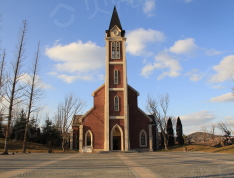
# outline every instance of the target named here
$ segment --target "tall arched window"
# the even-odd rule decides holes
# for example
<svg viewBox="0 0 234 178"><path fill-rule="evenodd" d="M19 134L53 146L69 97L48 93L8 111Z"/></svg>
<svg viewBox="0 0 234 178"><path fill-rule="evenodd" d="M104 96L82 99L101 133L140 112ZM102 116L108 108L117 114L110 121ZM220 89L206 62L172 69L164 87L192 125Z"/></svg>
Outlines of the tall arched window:
<svg viewBox="0 0 234 178"><path fill-rule="evenodd" d="M140 146L143 147L147 146L147 135L145 131L143 130L142 130L139 135L140 142Z"/></svg>
<svg viewBox="0 0 234 178"><path fill-rule="evenodd" d="M114 111L119 111L119 98L120 97L116 96L114 98Z"/></svg>
<svg viewBox="0 0 234 178"><path fill-rule="evenodd" d="M114 84L118 84L119 82L119 71L118 70L114 70Z"/></svg>
<svg viewBox="0 0 234 178"><path fill-rule="evenodd" d="M93 144L92 143L93 139L92 136L92 132L89 130L88 130L85 135L85 146L92 146Z"/></svg>
<svg viewBox="0 0 234 178"><path fill-rule="evenodd" d="M111 47L112 51L111 49L112 53L111 51L112 54L111 57L112 55L112 59L120 59L120 42L112 42L111 44L112 46Z"/></svg>

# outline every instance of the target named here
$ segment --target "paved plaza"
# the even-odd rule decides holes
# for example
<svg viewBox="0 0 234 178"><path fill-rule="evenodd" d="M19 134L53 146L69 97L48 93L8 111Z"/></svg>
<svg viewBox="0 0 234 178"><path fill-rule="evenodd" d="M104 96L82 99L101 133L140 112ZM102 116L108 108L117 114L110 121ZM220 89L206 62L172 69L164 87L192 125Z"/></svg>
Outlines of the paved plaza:
<svg viewBox="0 0 234 178"><path fill-rule="evenodd" d="M196 177L200 178L204 177L225 178L225 177L232 178L234 177L234 155L232 154L207 153L195 152L157 152L135 153L128 153L113 152L109 153L93 153L89 154L73 153L39 153L7 155L0 155L0 178L15 177L40 177L44 178L81 177L99 177L104 178L121 177L125 178L144 177L149 178L153 177L158 178Z"/></svg>

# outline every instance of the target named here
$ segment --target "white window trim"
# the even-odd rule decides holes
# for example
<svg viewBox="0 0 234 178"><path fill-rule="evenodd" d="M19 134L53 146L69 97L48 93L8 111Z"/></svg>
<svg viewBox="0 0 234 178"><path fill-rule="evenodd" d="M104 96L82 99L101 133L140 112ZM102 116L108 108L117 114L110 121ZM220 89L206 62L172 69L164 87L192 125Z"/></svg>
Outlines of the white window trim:
<svg viewBox="0 0 234 178"><path fill-rule="evenodd" d="M114 79L114 84L119 84L119 71L118 70L114 70ZM116 74L117 72L117 75L115 75Z"/></svg>
<svg viewBox="0 0 234 178"><path fill-rule="evenodd" d="M85 146L88 146L87 143L87 137L88 133L90 133L91 139L91 145L88 145L92 147L93 147L93 135L91 131L89 129L87 132L86 130L85 137Z"/></svg>
<svg viewBox="0 0 234 178"><path fill-rule="evenodd" d="M119 111L119 98L120 97L116 96L114 98L114 111ZM117 98L118 98L117 109L116 108L116 101L115 103L116 99Z"/></svg>
<svg viewBox="0 0 234 178"><path fill-rule="evenodd" d="M121 53L121 47L120 42L111 42L111 58L114 59L120 59ZM119 55L117 58L117 50L118 46L119 48L118 53L119 51ZM114 47L114 51L113 48L113 46ZM113 45L114 43L114 46Z"/></svg>
<svg viewBox="0 0 234 178"><path fill-rule="evenodd" d="M139 135L139 141L140 147L147 147L147 132L146 134L145 130L141 130L140 134ZM145 135L145 145L142 145L141 142L141 134L144 133Z"/></svg>

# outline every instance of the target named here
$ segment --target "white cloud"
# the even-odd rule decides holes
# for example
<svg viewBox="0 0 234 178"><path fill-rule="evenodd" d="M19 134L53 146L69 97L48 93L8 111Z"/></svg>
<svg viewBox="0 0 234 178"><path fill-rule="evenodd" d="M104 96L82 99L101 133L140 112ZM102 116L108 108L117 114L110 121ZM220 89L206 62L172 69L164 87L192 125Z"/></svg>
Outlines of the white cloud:
<svg viewBox="0 0 234 178"><path fill-rule="evenodd" d="M44 89L52 89L53 87L51 85L44 83L40 77L41 76L36 75L36 77L35 81L38 87L40 87ZM32 76L27 73L25 73L20 77L20 81L27 84L28 83L30 84L32 81Z"/></svg>
<svg viewBox="0 0 234 178"><path fill-rule="evenodd" d="M193 70L185 74L185 75L190 76L190 80L193 81L198 81L202 79L203 77L203 73L199 72L199 69L193 69Z"/></svg>
<svg viewBox="0 0 234 178"><path fill-rule="evenodd" d="M221 85L215 85L213 86L212 87L212 88L217 89L224 89L225 87Z"/></svg>
<svg viewBox="0 0 234 178"><path fill-rule="evenodd" d="M233 102L234 100L234 98L233 93L227 93L216 97L212 97L210 100L210 102Z"/></svg>
<svg viewBox="0 0 234 178"><path fill-rule="evenodd" d="M46 49L46 55L57 63L54 65L55 69L51 74L54 72L54 76L55 75L66 82L71 83L78 79L83 80L90 80L94 79L97 75L97 71L104 67L105 63L105 48L98 46L94 43L90 41L86 42L88 43L84 43L81 41L77 41L79 42L74 42L67 45L65 45L57 44L51 47Z"/></svg>
<svg viewBox="0 0 234 178"><path fill-rule="evenodd" d="M208 56L219 55L223 53L223 51L218 51L214 49L209 49L211 50L207 50L206 53Z"/></svg>
<svg viewBox="0 0 234 178"><path fill-rule="evenodd" d="M96 79L99 80L103 80L102 74L100 74L96 76L93 76L95 75L91 73L89 74L85 73L74 75L60 74L56 72L51 72L47 74L49 74L55 76L60 79L67 83L72 83L77 80L79 80L92 81Z"/></svg>
<svg viewBox="0 0 234 178"><path fill-rule="evenodd" d="M153 70L158 69L163 70L163 73L157 78L158 80L162 79L167 76L172 77L176 77L180 75L180 72L182 69L178 61L174 59L164 51L160 53L155 56L155 61L152 65L152 63L150 63L143 67L141 71L141 75L147 78L148 77L153 73Z"/></svg>
<svg viewBox="0 0 234 178"><path fill-rule="evenodd" d="M227 116L222 118L225 120L228 120L229 121L234 119L234 116Z"/></svg>
<svg viewBox="0 0 234 178"><path fill-rule="evenodd" d="M150 53L145 50L147 47L149 43L161 42L165 40L165 36L162 32L155 30L150 29L146 30L142 28L140 28L135 30L134 30L127 33L127 52L128 52L133 55L149 55Z"/></svg>
<svg viewBox="0 0 234 178"><path fill-rule="evenodd" d="M143 6L143 11L146 15L151 16L152 16L153 9L154 11L155 9L155 5L156 7L155 2L155 0L146 0Z"/></svg>
<svg viewBox="0 0 234 178"><path fill-rule="evenodd" d="M184 40L180 40L176 41L172 47L170 47L170 52L172 52L176 54L189 54L197 48L197 45L193 42L196 41L192 38L188 38Z"/></svg>
<svg viewBox="0 0 234 178"><path fill-rule="evenodd" d="M223 82L223 81L231 79L231 75L234 75L233 73L234 69L234 55L229 55L231 56L227 56L222 59L224 60L221 60L220 64L213 66L213 70L217 72L211 79L210 81L214 83L217 82Z"/></svg>
<svg viewBox="0 0 234 178"><path fill-rule="evenodd" d="M200 127L203 125L206 125L212 123L215 119L215 115L211 112L206 110L202 110L204 111L201 111L193 113L186 115L180 117L183 125L184 133L186 133L186 134L200 131Z"/></svg>

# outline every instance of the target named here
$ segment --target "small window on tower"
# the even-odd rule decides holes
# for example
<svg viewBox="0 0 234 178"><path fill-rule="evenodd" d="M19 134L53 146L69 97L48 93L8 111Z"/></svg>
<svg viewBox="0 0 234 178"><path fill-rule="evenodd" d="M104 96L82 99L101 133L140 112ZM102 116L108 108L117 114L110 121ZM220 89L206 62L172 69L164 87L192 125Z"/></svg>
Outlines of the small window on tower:
<svg viewBox="0 0 234 178"><path fill-rule="evenodd" d="M112 57L110 58L115 59L120 59L120 42L112 42L111 45L112 43L111 49Z"/></svg>
<svg viewBox="0 0 234 178"><path fill-rule="evenodd" d="M118 42L116 42L116 58L119 59L120 57L120 43Z"/></svg>
<svg viewBox="0 0 234 178"><path fill-rule="evenodd" d="M119 82L119 75L118 77L119 73L118 70L114 70L114 84L118 84Z"/></svg>
<svg viewBox="0 0 234 178"><path fill-rule="evenodd" d="M113 42L112 45L112 58L115 58L115 42Z"/></svg>
<svg viewBox="0 0 234 178"><path fill-rule="evenodd" d="M116 96L114 98L114 111L119 111L119 98L120 97Z"/></svg>

